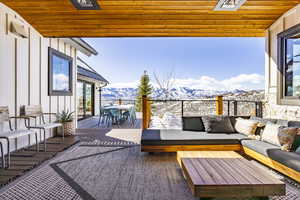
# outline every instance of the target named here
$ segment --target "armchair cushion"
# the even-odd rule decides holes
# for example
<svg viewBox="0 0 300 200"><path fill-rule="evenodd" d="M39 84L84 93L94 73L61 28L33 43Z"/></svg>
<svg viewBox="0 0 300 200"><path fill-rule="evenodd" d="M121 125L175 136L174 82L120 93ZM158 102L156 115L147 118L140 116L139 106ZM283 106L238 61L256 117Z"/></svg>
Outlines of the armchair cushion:
<svg viewBox="0 0 300 200"><path fill-rule="evenodd" d="M31 130L14 130L16 131L12 131L0 133L0 137L3 137L11 139L17 138L23 136L29 135L30 134L34 134L35 132Z"/></svg>
<svg viewBox="0 0 300 200"><path fill-rule="evenodd" d="M37 128L50 129L58 127L61 127L63 125L60 123L50 123L46 124L40 124L34 127Z"/></svg>

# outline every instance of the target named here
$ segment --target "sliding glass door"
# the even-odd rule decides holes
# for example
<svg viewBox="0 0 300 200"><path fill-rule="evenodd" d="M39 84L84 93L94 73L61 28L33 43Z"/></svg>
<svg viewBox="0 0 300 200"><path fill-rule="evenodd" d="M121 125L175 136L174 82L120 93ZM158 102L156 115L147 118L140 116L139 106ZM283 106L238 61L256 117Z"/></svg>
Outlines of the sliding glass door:
<svg viewBox="0 0 300 200"><path fill-rule="evenodd" d="M78 112L78 119L83 119L94 115L94 84L88 82L82 81L78 81L77 84L77 90L78 104L77 108Z"/></svg>

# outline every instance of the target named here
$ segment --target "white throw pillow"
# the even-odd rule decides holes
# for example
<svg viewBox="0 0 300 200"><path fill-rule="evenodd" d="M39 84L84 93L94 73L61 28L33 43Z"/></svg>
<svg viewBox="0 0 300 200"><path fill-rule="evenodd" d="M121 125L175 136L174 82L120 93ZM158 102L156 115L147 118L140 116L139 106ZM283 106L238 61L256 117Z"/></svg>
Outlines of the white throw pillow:
<svg viewBox="0 0 300 200"><path fill-rule="evenodd" d="M245 119L241 118L238 118L236 121L235 126L235 130L239 133L250 136L255 135L256 130L257 128L257 124L258 126L259 122L252 120Z"/></svg>

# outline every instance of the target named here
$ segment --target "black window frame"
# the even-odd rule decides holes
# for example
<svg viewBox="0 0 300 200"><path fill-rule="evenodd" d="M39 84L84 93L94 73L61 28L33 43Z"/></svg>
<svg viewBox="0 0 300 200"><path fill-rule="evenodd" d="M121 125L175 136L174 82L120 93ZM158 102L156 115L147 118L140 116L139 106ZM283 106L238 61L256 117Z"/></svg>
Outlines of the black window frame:
<svg viewBox="0 0 300 200"><path fill-rule="evenodd" d="M298 24L282 32L277 35L277 57L278 69L280 73L280 97L281 99L292 100L299 100L300 98L300 96L286 96L286 74L285 76L286 68L286 64L287 40L288 39L292 36L299 34L300 37L300 24Z"/></svg>
<svg viewBox="0 0 300 200"><path fill-rule="evenodd" d="M73 96L73 58L69 56L50 47L48 47L48 95L51 96ZM63 59L65 59L69 61L69 74L70 72L69 81L69 89L68 91L54 90L53 87L53 66L52 59L53 55L54 55Z"/></svg>

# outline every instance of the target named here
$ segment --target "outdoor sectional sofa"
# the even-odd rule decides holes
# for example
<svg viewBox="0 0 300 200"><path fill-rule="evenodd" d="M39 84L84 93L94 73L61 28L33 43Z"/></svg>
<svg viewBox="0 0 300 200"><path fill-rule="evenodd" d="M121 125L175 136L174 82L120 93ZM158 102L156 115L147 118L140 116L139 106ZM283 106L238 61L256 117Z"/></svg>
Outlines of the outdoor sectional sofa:
<svg viewBox="0 0 300 200"><path fill-rule="evenodd" d="M277 146L263 141L251 139L245 135L238 133L208 133L203 130L194 131L161 129L162 130L154 129L147 129L142 131L141 148L141 152L166 152L189 151L238 151L288 176L299 182L300 182L300 153L283 151ZM266 122L268 121L290 127L300 127L300 122L296 121L291 121L271 119L264 119L253 117L250 118ZM236 117L231 117L232 124L234 125ZM299 142L300 136L298 135L295 141Z"/></svg>

